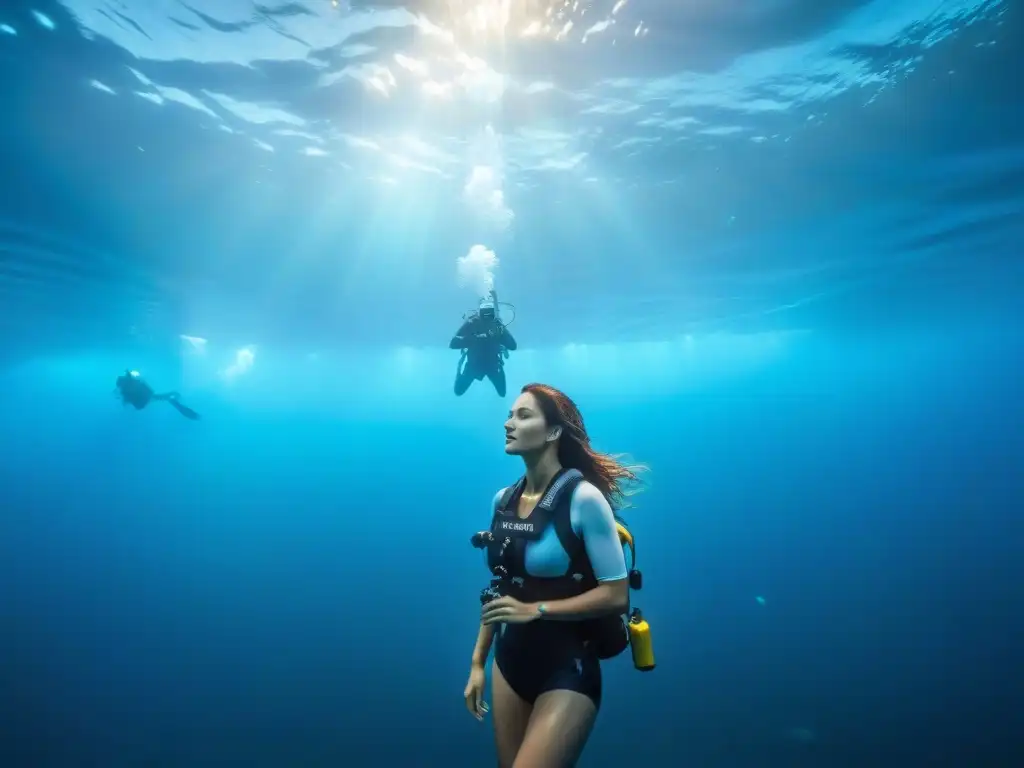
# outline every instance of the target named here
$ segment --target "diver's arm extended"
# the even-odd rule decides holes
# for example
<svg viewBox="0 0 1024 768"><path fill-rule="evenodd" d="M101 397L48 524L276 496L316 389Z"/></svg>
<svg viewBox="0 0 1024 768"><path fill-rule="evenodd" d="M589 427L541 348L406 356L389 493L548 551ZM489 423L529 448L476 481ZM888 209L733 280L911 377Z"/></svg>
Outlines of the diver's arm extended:
<svg viewBox="0 0 1024 768"><path fill-rule="evenodd" d="M541 617L546 620L575 621L623 613L628 609L629 600L626 564L613 512L608 502L597 488L588 483L581 483L573 494L571 515L574 520L579 520L579 532L598 585L585 593L568 599L545 602L545 612Z"/></svg>
<svg viewBox="0 0 1024 768"><path fill-rule="evenodd" d="M465 349L468 345L468 337L470 334L470 328L471 326L469 321L465 321L450 341L450 349Z"/></svg>

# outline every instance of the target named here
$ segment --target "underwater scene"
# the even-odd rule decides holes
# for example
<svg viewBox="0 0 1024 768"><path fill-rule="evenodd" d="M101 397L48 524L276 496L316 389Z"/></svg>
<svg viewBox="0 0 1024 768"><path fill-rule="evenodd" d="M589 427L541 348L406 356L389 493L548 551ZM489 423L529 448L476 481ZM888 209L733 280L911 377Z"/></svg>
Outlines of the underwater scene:
<svg viewBox="0 0 1024 768"><path fill-rule="evenodd" d="M1024 403L1024 5L1004 0L6 0L0 13L0 768L359 768L363 766L545 768L1013 768L1024 765Z"/></svg>

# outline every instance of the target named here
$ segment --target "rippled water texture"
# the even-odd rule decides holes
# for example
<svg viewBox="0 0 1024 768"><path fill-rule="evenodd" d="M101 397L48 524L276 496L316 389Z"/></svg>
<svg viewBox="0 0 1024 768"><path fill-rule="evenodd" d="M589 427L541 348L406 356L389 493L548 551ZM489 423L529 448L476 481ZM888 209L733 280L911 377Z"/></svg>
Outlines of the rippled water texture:
<svg viewBox="0 0 1024 768"><path fill-rule="evenodd" d="M1009 6L995 0L572 1L304 2L264 5L236 0L125 2L68 1L0 11L0 64L14 119L3 128L11 194L0 207L0 297L33 321L25 332L73 333L61 320L74 311L77 334L218 332L268 342L299 337L318 344L442 344L472 293L457 278L457 260L478 244L496 254L496 284L519 305L518 330L533 344L667 338L683 333L891 323L983 304L973 296L1019 284L1011 250L1021 228L1022 108L1011 69Z"/></svg>

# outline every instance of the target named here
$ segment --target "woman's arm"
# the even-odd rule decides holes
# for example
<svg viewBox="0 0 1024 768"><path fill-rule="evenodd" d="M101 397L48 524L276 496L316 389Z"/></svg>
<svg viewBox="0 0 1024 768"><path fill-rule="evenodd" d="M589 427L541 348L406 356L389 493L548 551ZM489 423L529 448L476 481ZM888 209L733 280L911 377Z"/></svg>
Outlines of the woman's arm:
<svg viewBox="0 0 1024 768"><path fill-rule="evenodd" d="M603 582L596 587L580 595L570 598L541 603L537 607L538 612L544 609L538 618L557 621L579 621L604 616L624 613L628 607L628 580L622 579L617 581Z"/></svg>
<svg viewBox="0 0 1024 768"><path fill-rule="evenodd" d="M493 625L485 625L481 624L475 646L473 652L471 662L472 666L485 666L493 641L495 628ZM493 516L497 511L499 502L503 496L506 489L501 487L497 492L492 499L491 506L491 511L492 519L489 521L488 530L493 522Z"/></svg>
<svg viewBox="0 0 1024 768"><path fill-rule="evenodd" d="M494 635L495 627L492 625L485 626L481 624L473 652L471 662L472 666L483 667L486 663L492 643Z"/></svg>
<svg viewBox="0 0 1024 768"><path fill-rule="evenodd" d="M613 512L608 502L597 488L588 483L581 483L573 493L571 517L579 522L579 532L598 585L585 593L568 599L545 602L541 618L552 620L575 621L623 613L628 609L629 599L626 563Z"/></svg>

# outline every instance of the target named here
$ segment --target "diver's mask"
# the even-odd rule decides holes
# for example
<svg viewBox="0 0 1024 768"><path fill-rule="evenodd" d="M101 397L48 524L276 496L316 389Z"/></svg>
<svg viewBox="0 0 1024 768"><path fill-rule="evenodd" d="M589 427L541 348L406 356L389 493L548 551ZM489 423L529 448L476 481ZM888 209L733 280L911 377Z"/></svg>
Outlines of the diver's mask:
<svg viewBox="0 0 1024 768"><path fill-rule="evenodd" d="M479 317L487 321L494 321L498 316L496 298L492 290L490 297L485 297L479 302L478 311Z"/></svg>

